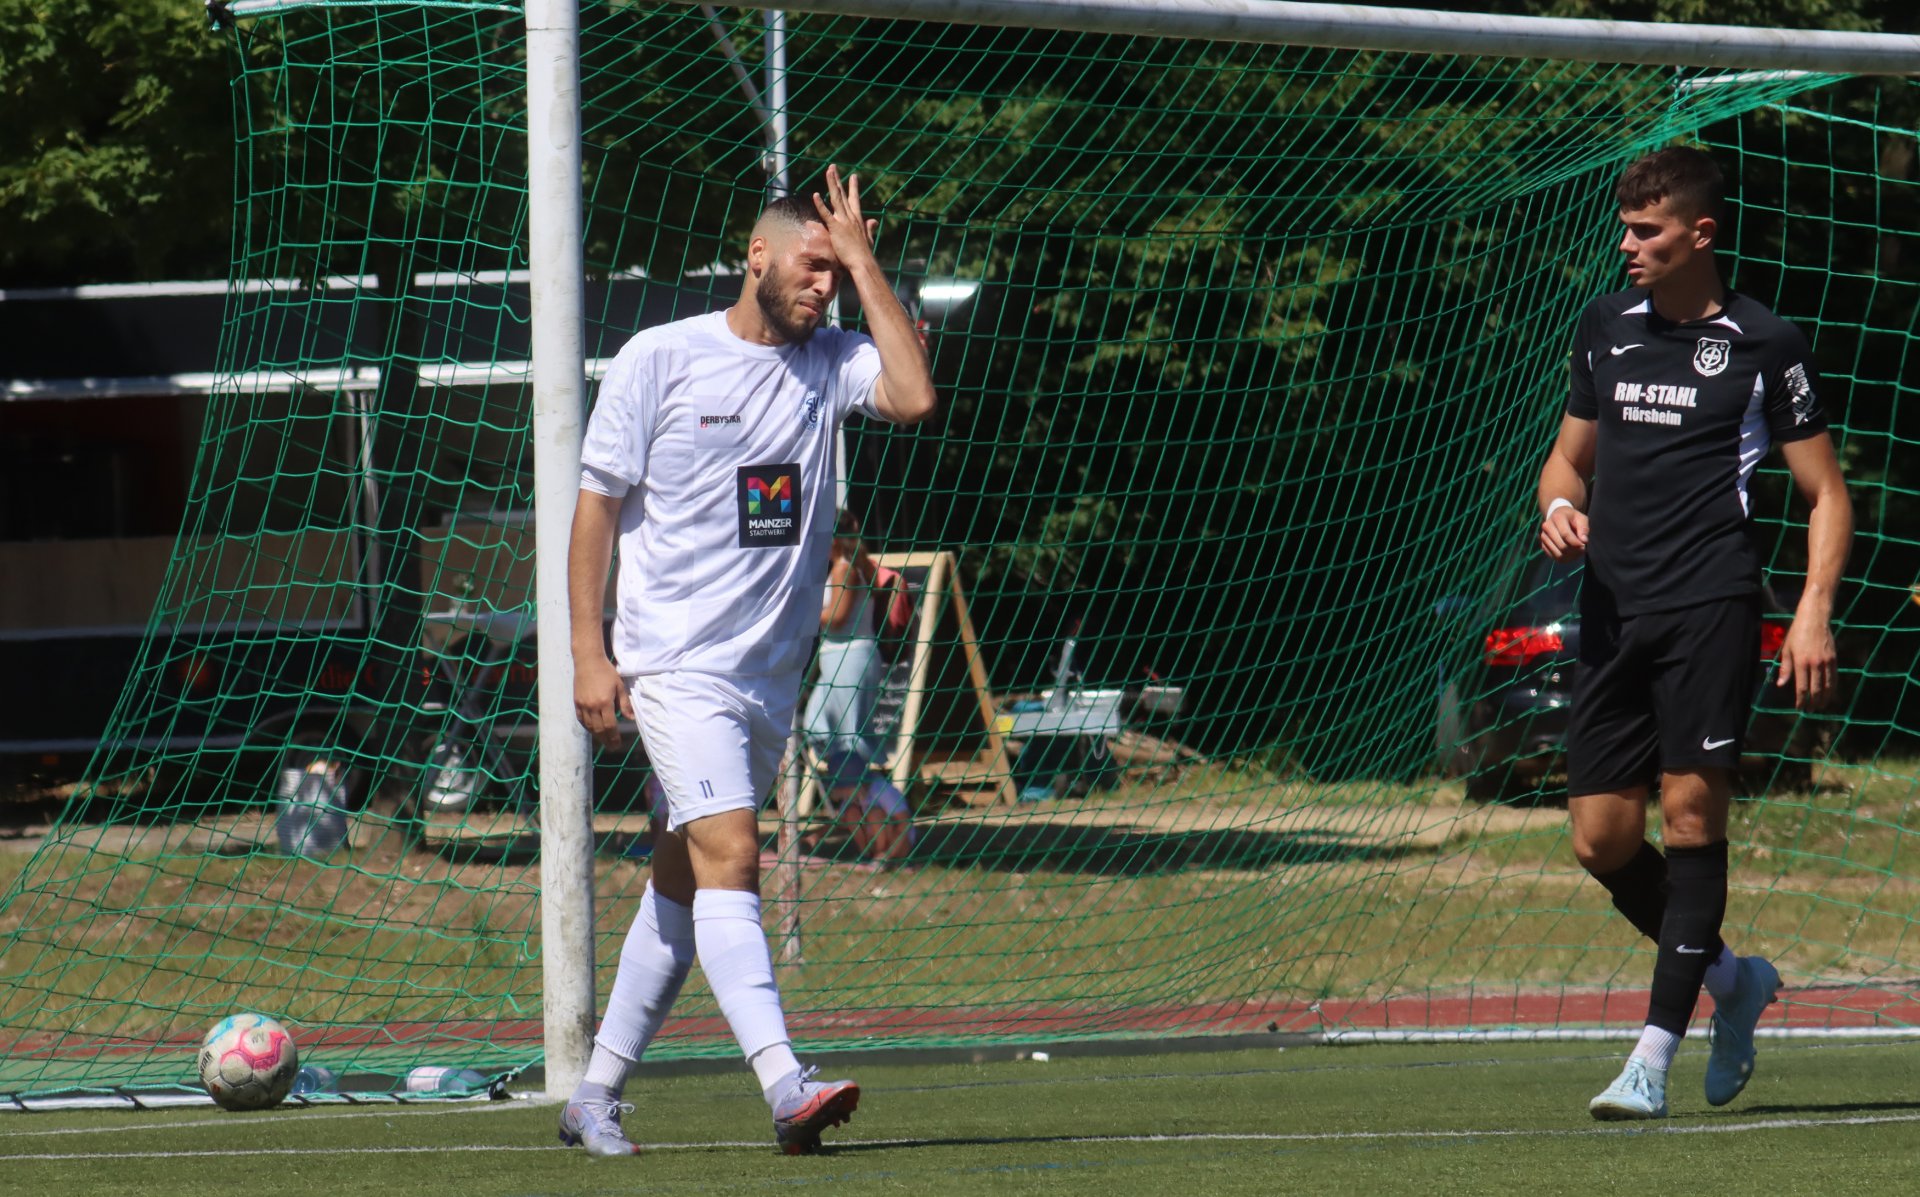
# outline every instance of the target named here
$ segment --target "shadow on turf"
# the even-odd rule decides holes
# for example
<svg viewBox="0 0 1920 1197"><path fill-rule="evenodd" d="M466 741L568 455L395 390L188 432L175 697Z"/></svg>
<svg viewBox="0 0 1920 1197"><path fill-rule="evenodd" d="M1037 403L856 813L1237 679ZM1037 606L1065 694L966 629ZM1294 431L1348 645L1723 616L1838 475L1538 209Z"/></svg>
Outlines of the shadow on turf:
<svg viewBox="0 0 1920 1197"><path fill-rule="evenodd" d="M1278 866L1395 859L1406 854L1404 849L1330 830L1276 832L1236 829L1160 832L1040 821L1024 825L922 824L909 860L910 864L984 868L1008 872L1053 871L1115 876L1138 876L1194 869L1233 869L1260 870ZM837 837L819 846L814 855L852 860L857 855L851 845Z"/></svg>
<svg viewBox="0 0 1920 1197"><path fill-rule="evenodd" d="M879 1142L825 1142L815 1151L808 1154L824 1157L893 1150L950 1147L969 1147L1039 1145L1057 1145L1083 1143L1101 1136L1078 1135L952 1137L946 1138L905 1138Z"/></svg>
<svg viewBox="0 0 1920 1197"><path fill-rule="evenodd" d="M1731 1110L1714 1111L1709 1117L1733 1117L1761 1115L1861 1114L1920 1111L1920 1101L1885 1101L1881 1102L1787 1103L1750 1105Z"/></svg>

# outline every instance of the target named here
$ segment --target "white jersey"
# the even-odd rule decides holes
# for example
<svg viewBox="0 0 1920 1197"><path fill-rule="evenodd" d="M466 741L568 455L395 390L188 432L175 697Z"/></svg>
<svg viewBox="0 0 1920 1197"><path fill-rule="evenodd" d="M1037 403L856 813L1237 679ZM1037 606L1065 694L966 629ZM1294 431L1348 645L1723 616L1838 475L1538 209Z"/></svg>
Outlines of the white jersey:
<svg viewBox="0 0 1920 1197"><path fill-rule="evenodd" d="M818 627L834 519L835 430L852 410L878 416L872 402L881 364L871 337L822 325L803 344L777 347L752 344L732 334L721 312L642 330L620 350L603 381L589 421L582 457L583 488L623 499L618 530L618 606L612 647L623 676L689 670L746 675L798 674L805 667Z"/></svg>

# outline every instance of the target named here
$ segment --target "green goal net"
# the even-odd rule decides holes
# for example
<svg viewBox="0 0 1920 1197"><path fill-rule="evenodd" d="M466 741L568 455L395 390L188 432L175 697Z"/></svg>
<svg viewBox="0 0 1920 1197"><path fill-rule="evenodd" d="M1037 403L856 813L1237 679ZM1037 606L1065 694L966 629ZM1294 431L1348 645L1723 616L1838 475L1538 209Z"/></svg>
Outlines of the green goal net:
<svg viewBox="0 0 1920 1197"><path fill-rule="evenodd" d="M1565 676L1552 639L1578 579L1545 570L1532 546L1534 477L1559 420L1571 325L1587 298L1622 286L1610 185L1627 159L1680 138L1715 146L1734 184L1733 282L1806 328L1822 363L1861 526L1841 607L1844 697L1818 717L1763 700L1742 782L1728 939L1778 958L1790 986L1780 1026L1901 1032L1916 1025L1912 807L1920 750L1910 665L1920 644L1912 360L1920 267L1911 83L1277 47L790 15L784 82L792 186L809 190L829 161L858 172L881 221L881 260L926 336L944 408L918 430L850 423L841 466L870 548L906 571L920 616L883 692L880 764L915 812L908 868L872 869L804 770L766 816L768 925L800 1050L1236 1033L1580 1033L1639 1025L1651 959L1572 860L1559 801ZM273 1014L352 1090L386 1090L422 1063L503 1077L542 1060L533 576L524 26L511 4L234 4L226 29L236 118L233 258L219 385L208 404L191 494L138 661L84 782L35 852L0 857L0 1096L190 1086L198 1034L235 1009ZM769 189L771 112L759 13L635 1L582 9L588 370L594 374L637 329L732 303L746 231ZM603 996L648 871L647 761L633 745L595 758L596 942ZM1755 503L1776 598L1790 604L1804 553L1804 510L1775 464L1758 475ZM726 1057L736 1050L697 971L653 1055Z"/></svg>

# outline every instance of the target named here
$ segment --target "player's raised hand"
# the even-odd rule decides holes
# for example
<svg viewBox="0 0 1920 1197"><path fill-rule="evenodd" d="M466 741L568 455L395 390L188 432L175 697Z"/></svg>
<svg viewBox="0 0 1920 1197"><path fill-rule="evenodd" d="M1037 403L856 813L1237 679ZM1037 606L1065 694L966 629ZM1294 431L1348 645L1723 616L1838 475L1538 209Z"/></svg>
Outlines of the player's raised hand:
<svg viewBox="0 0 1920 1197"><path fill-rule="evenodd" d="M1570 505L1557 506L1552 514L1543 520L1540 536L1540 544L1547 555L1557 563L1567 563L1578 559L1585 553L1589 534L1589 516Z"/></svg>
<svg viewBox="0 0 1920 1197"><path fill-rule="evenodd" d="M827 194L824 198L817 191L813 196L813 202L827 228L837 256L843 268L850 270L857 264L873 260L872 247L878 220L864 218L860 205L858 173L849 175L843 185L836 165L828 165L825 176Z"/></svg>
<svg viewBox="0 0 1920 1197"><path fill-rule="evenodd" d="M1837 675L1837 649L1829 626L1824 619L1804 619L1795 617L1780 651L1776 687L1792 687L1796 708L1815 709L1825 706L1835 694Z"/></svg>

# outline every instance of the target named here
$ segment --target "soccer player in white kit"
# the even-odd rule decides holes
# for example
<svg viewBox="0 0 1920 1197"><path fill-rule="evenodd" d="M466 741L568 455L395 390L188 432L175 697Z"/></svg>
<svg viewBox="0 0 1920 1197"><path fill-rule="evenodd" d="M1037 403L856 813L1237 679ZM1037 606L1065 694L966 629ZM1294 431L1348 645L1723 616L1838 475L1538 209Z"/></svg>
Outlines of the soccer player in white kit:
<svg viewBox="0 0 1920 1197"><path fill-rule="evenodd" d="M860 1097L852 1081L820 1082L794 1057L761 919L757 809L778 771L819 619L834 524L836 427L853 411L908 425L933 413L936 397L923 346L871 251L875 223L861 215L857 177L827 168L826 194L770 203L752 230L740 300L728 310L643 330L623 347L607 373L588 424L568 562L577 717L601 744L619 746L618 713L635 719L666 803L648 885L627 939L586 1076L562 1114L560 1138L600 1156L635 1153L620 1124L623 1084L664 1020L696 956L772 1110L777 1142L790 1155L817 1149L822 1129L848 1120ZM872 336L821 325L843 278L856 289ZM612 662L602 639L602 595L616 536L620 552Z"/></svg>

